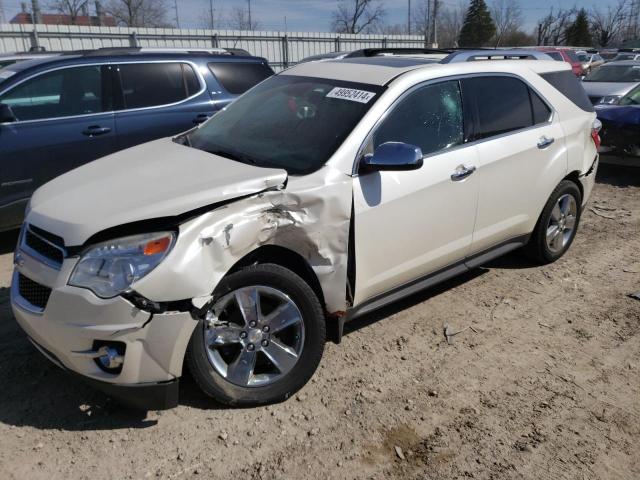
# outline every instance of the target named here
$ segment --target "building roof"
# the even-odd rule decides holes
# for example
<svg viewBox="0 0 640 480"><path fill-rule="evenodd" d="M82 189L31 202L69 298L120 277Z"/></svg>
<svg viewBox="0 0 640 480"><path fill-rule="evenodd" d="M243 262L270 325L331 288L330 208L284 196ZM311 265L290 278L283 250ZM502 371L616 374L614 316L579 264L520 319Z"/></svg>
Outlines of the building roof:
<svg viewBox="0 0 640 480"><path fill-rule="evenodd" d="M118 25L114 17L107 15L102 15L101 19L99 16L78 15L73 22L71 15L45 13L41 15L42 19L40 24L51 25L68 25L91 26L105 26L114 27ZM11 24L33 24L32 16L31 13L25 12L21 12L14 16L10 21Z"/></svg>

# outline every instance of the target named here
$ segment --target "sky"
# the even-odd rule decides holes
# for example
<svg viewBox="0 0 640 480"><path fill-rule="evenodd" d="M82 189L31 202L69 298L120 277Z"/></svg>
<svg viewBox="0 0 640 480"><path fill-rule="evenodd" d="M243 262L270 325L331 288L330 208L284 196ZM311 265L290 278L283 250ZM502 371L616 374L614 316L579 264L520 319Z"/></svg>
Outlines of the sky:
<svg viewBox="0 0 640 480"><path fill-rule="evenodd" d="M285 30L292 31L330 31L331 13L335 10L338 0L251 0L252 18L258 21L264 30ZM604 8L608 5L614 4L617 0L602 0L590 2L581 2L577 0L519 0L525 23L525 31L532 31L537 20L547 14L552 6L556 9L572 7L576 5L588 8L594 5ZM202 18L209 15L209 0L165 0L168 7L173 7L176 1L178 6L178 16L181 28L195 28L202 27ZM384 21L389 24L406 24L407 16L408 0L380 0L384 3L387 13ZM213 0L215 12L228 15L234 7L247 7L248 0ZM0 0L0 5L4 5L4 11L7 21L19 12L21 0ZM175 22L176 15L174 8L169 8L167 14L169 21ZM459 0L439 0L446 6L456 6ZM45 11L50 0L39 0ZM413 5L425 0L410 0ZM486 0L489 5L492 0ZM106 4L108 0L101 0ZM32 1L26 0L29 5Z"/></svg>

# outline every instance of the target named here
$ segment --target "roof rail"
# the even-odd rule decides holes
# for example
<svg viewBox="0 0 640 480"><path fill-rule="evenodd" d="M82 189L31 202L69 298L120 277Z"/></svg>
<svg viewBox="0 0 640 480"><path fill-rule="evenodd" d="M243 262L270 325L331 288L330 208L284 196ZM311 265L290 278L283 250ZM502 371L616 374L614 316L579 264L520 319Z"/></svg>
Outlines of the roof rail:
<svg viewBox="0 0 640 480"><path fill-rule="evenodd" d="M404 55L427 54L450 54L454 51L450 49L420 48L368 48L366 49L356 50L347 54L342 58L370 57L382 55Z"/></svg>
<svg viewBox="0 0 640 480"><path fill-rule="evenodd" d="M542 51L519 49L494 49L492 50L461 50L453 52L439 62L444 64L449 63L455 63L482 60L511 60L515 59L526 60L554 60L548 55Z"/></svg>
<svg viewBox="0 0 640 480"><path fill-rule="evenodd" d="M139 53L174 53L197 54L242 55L245 54L239 49L209 48L191 48L187 47L183 48L173 47L103 47L92 50L76 51L78 53L88 56L125 55Z"/></svg>

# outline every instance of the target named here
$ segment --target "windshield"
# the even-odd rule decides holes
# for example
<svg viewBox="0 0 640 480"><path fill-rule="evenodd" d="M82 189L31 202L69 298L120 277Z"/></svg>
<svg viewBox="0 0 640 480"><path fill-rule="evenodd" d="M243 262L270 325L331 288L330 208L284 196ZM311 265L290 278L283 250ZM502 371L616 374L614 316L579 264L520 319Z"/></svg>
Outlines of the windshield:
<svg viewBox="0 0 640 480"><path fill-rule="evenodd" d="M284 75L277 75L263 82L245 94L189 135L186 145L239 161L267 167L284 168L289 174L303 174L313 172L325 164L380 95L384 87L332 80Z"/></svg>
<svg viewBox="0 0 640 480"><path fill-rule="evenodd" d="M589 61L589 57L587 55L583 54L579 54L578 57L578 58L580 61L581 62L587 62Z"/></svg>
<svg viewBox="0 0 640 480"><path fill-rule="evenodd" d="M584 80L586 82L615 82L619 83L630 82L640 82L640 65L610 65L606 66L602 66L587 76Z"/></svg>

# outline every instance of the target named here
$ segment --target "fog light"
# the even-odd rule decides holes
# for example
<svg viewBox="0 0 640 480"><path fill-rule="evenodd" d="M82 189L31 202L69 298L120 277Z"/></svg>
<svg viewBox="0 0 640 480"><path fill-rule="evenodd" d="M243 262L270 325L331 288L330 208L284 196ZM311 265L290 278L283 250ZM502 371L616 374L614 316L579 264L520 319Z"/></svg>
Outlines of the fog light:
<svg viewBox="0 0 640 480"><path fill-rule="evenodd" d="M122 366L124 359L118 352L115 348L105 346L100 348L100 353L103 353L97 359L104 368L112 370L114 369L118 369Z"/></svg>

